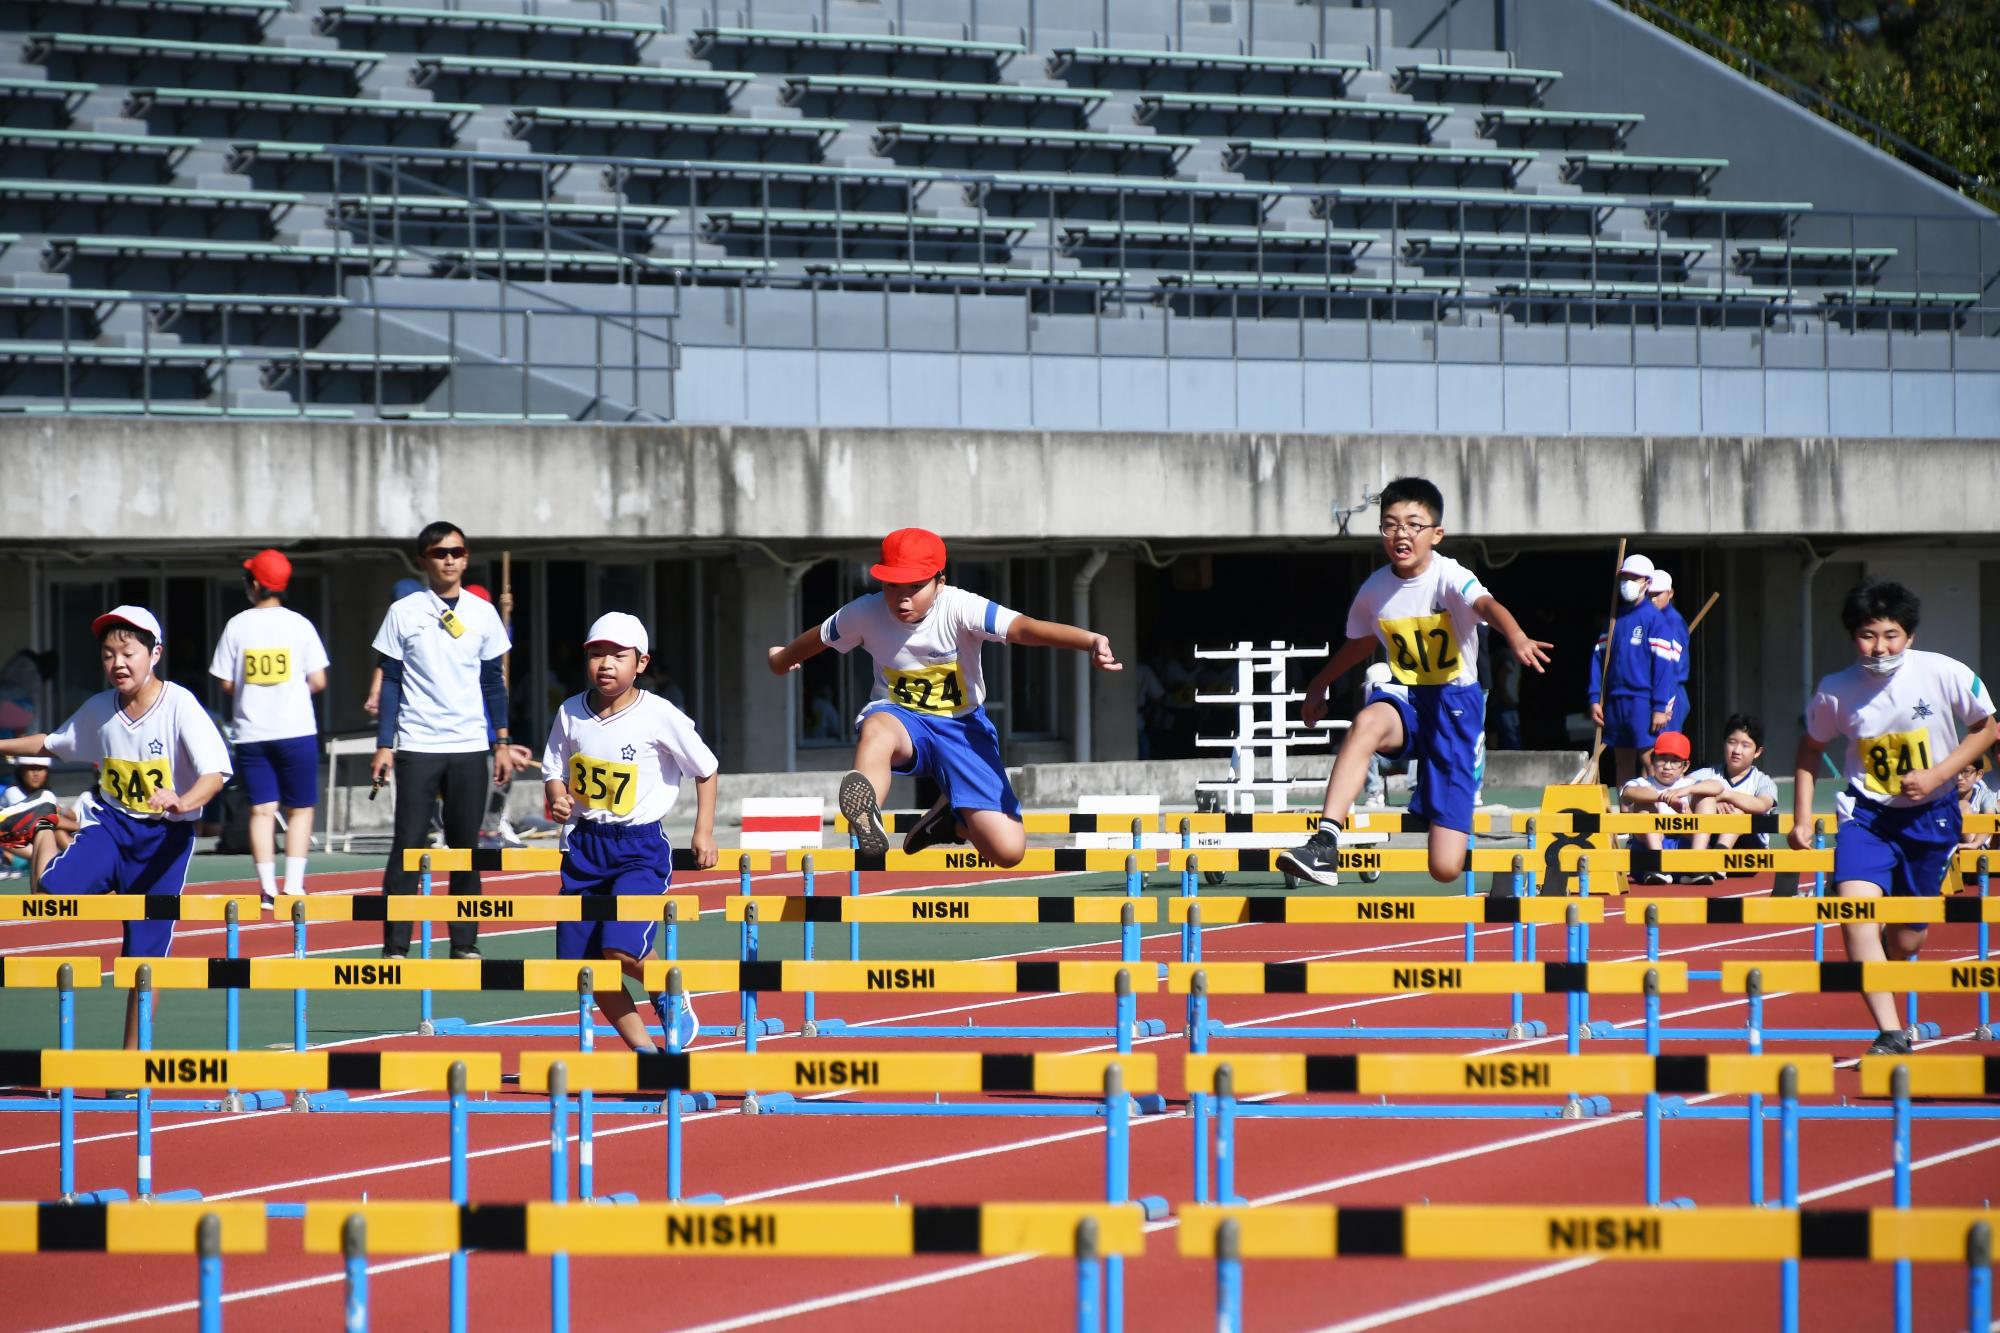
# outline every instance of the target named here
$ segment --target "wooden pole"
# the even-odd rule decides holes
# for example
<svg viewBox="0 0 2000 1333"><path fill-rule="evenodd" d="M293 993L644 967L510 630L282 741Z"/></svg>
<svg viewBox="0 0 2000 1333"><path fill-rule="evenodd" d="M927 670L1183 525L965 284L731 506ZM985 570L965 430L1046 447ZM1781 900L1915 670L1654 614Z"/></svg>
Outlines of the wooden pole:
<svg viewBox="0 0 2000 1333"><path fill-rule="evenodd" d="M1603 649L1604 659L1600 682L1600 713L1608 707L1613 649L1612 639L1615 634L1618 605L1618 581L1625 559L1628 539L1620 538L1614 574L1612 598ZM1585 763L1572 780L1573 784L1596 780L1596 773L1603 751L1603 724L1600 720L1595 726L1591 750Z"/></svg>
<svg viewBox="0 0 2000 1333"><path fill-rule="evenodd" d="M511 550L503 550L501 560L501 590L499 600L499 607L504 627L508 632L511 640L511 616L513 608L513 599L511 589ZM511 690L510 651L502 656L503 683Z"/></svg>

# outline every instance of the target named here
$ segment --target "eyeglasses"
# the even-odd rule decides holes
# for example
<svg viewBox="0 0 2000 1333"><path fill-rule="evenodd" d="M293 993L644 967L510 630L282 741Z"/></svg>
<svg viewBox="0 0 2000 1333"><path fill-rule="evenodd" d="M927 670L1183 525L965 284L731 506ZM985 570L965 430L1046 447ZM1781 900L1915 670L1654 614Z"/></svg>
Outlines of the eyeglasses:
<svg viewBox="0 0 2000 1333"><path fill-rule="evenodd" d="M426 554L430 559L441 560L462 559L466 557L469 551L463 546L437 546L427 549Z"/></svg>
<svg viewBox="0 0 2000 1333"><path fill-rule="evenodd" d="M1438 524L1412 523L1400 523L1385 521L1380 525L1379 532L1386 537L1392 537L1404 534L1414 537L1420 536L1423 532L1442 526Z"/></svg>

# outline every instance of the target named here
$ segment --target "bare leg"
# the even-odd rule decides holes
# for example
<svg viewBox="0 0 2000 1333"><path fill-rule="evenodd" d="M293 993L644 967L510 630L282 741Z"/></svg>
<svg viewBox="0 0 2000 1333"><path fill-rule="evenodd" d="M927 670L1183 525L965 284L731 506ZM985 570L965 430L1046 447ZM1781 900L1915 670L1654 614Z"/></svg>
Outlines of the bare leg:
<svg viewBox="0 0 2000 1333"><path fill-rule="evenodd" d="M47 865L63 852L70 844L72 835L56 829L44 828L35 835L32 847L30 871L31 891L40 892L41 879Z"/></svg>
<svg viewBox="0 0 2000 1333"><path fill-rule="evenodd" d="M1690 837L1690 850L1707 850L1716 836L1705 832L1696 832ZM1711 797L1698 798L1693 808L1694 813L1699 815L1716 813L1719 808L1715 798ZM1729 842L1720 845L1727 846L1734 842L1732 837Z"/></svg>
<svg viewBox="0 0 2000 1333"><path fill-rule="evenodd" d="M609 1024L616 1028L622 1040L634 1051L657 1049L635 1004L626 990L621 987L614 991L600 991L596 996L599 1009ZM617 950L604 950L604 959L619 964L622 973L643 983L643 961Z"/></svg>
<svg viewBox="0 0 2000 1333"><path fill-rule="evenodd" d="M124 1029L123 1048L127 1050L138 1050L138 990L134 988L128 992ZM157 1022L160 1010L160 993L156 989L153 993L153 1018Z"/></svg>
<svg viewBox="0 0 2000 1333"><path fill-rule="evenodd" d="M1401 715L1393 705L1379 701L1363 708L1356 716L1338 752L1327 784L1323 808L1323 819L1345 822L1357 798L1365 787L1370 762L1377 753L1399 753L1405 742Z"/></svg>
<svg viewBox="0 0 2000 1333"><path fill-rule="evenodd" d="M1429 872L1434 880L1441 883L1453 883L1463 875L1469 837L1467 833L1433 825L1428 834Z"/></svg>
<svg viewBox="0 0 2000 1333"><path fill-rule="evenodd" d="M1024 823L997 810L963 811L962 827L968 839L986 859L1004 867L1017 866L1025 856L1026 842Z"/></svg>
<svg viewBox="0 0 2000 1333"><path fill-rule="evenodd" d="M1883 927L1870 921L1843 925L1842 929L1848 960L1859 963L1878 962L1887 960ZM1887 992L1865 991L1862 998L1879 1032L1899 1031L1902 1027L1893 995ZM1884 895L1880 886L1864 881L1842 881L1836 887L1836 896L1845 899L1881 899ZM1897 931L1898 943L1904 942L1900 937L1914 933L1920 945L1923 932Z"/></svg>
<svg viewBox="0 0 2000 1333"><path fill-rule="evenodd" d="M275 822L278 805L276 801L251 806L248 830L253 864L268 865L274 861L275 837Z"/></svg>
<svg viewBox="0 0 2000 1333"><path fill-rule="evenodd" d="M315 820L315 807L287 808L286 815L285 851L288 858L302 858L308 856Z"/></svg>
<svg viewBox="0 0 2000 1333"><path fill-rule="evenodd" d="M907 733L900 722L890 712L879 710L867 716L862 725L855 752L854 767L869 779L876 791L878 801L886 801L893 769L906 766L914 759L914 751Z"/></svg>

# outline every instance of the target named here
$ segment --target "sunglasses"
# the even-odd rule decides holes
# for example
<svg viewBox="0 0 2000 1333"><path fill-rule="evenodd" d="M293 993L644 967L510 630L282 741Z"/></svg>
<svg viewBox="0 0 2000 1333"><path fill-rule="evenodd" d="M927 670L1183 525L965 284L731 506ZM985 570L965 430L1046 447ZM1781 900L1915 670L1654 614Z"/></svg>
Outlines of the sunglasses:
<svg viewBox="0 0 2000 1333"><path fill-rule="evenodd" d="M462 559L468 555L468 549L464 546L435 546L425 551L428 558L439 560Z"/></svg>

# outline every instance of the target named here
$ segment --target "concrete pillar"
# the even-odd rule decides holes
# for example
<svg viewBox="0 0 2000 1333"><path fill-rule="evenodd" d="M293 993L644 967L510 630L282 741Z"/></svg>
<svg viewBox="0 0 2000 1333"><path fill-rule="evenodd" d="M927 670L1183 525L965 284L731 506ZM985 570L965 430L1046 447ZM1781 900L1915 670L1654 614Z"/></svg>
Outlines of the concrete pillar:
<svg viewBox="0 0 2000 1333"><path fill-rule="evenodd" d="M785 571L762 555L745 555L733 565L734 594L725 596L720 679L712 683L720 692L724 768L745 772L782 772L790 768L795 743L787 728L786 692L798 689L796 677L782 680L769 675L767 649L787 642L800 631Z"/></svg>
<svg viewBox="0 0 2000 1333"><path fill-rule="evenodd" d="M1137 687L1138 651L1135 603L1136 571L1134 558L1113 554L1098 573L1090 590L1091 624L1086 627L1107 635L1125 670L1113 673L1092 670L1093 759L1103 762L1137 759Z"/></svg>
<svg viewBox="0 0 2000 1333"><path fill-rule="evenodd" d="M317 624L330 659L325 717L334 733L372 730L375 720L362 709L376 657L371 645L388 607L395 582L409 574L408 568L385 554L341 554L318 567L327 587L325 615L319 605L300 605L294 608Z"/></svg>

